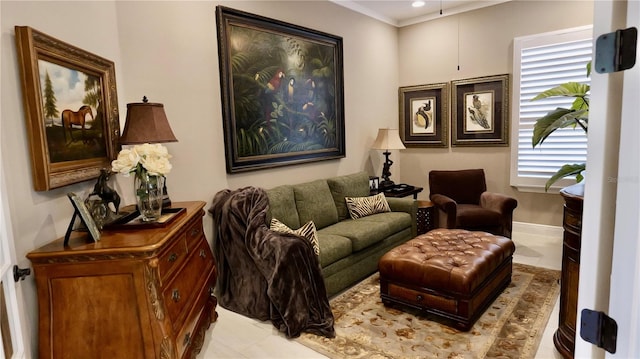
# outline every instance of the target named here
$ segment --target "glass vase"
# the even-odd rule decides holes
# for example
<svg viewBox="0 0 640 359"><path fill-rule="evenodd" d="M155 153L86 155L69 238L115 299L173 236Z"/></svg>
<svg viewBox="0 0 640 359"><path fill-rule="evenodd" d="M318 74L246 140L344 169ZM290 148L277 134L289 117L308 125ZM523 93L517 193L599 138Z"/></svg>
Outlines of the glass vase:
<svg viewBox="0 0 640 359"><path fill-rule="evenodd" d="M136 196L137 204L138 209L141 215L142 221L147 222L153 222L158 220L161 215L163 194L163 190L165 178L164 176L153 176L144 170L143 172L137 173L134 179L134 188Z"/></svg>

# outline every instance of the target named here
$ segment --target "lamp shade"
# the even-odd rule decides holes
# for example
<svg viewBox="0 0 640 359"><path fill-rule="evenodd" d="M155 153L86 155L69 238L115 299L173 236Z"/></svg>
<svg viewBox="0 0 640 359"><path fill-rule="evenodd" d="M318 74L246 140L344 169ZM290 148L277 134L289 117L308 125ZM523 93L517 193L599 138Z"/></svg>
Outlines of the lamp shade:
<svg viewBox="0 0 640 359"><path fill-rule="evenodd" d="M393 150L406 149L406 148L400 139L398 129L383 129L379 129L377 137L372 146L372 149L387 150Z"/></svg>
<svg viewBox="0 0 640 359"><path fill-rule="evenodd" d="M120 144L162 143L163 142L178 142L172 131L165 113L163 104L157 103L149 103L145 96L142 103L131 103L127 104L127 112L126 121L123 133L120 139Z"/></svg>

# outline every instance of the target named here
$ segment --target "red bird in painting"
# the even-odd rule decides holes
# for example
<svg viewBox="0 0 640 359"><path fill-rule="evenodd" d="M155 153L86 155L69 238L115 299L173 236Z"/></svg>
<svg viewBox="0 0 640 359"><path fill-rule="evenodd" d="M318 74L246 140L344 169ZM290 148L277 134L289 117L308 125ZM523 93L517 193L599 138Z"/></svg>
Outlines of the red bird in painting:
<svg viewBox="0 0 640 359"><path fill-rule="evenodd" d="M282 80L285 76L284 72L282 70L278 70L270 80L267 84L267 89L265 89L265 93L268 89L272 92L276 92L280 87Z"/></svg>

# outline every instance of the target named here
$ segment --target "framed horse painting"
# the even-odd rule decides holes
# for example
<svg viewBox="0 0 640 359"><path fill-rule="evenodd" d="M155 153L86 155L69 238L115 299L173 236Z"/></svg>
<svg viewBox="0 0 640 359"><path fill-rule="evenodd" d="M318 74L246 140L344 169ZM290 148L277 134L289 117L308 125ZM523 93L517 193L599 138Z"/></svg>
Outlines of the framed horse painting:
<svg viewBox="0 0 640 359"><path fill-rule="evenodd" d="M227 173L234 173L345 157L344 101L343 96L343 57L342 38L337 36L217 5L218 46L220 61L220 74L226 161Z"/></svg>
<svg viewBox="0 0 640 359"><path fill-rule="evenodd" d="M119 150L119 125L114 62L90 53L26 26L15 26L17 51L22 83L22 91L26 124L30 146L33 186L36 191L44 191L83 181L98 178L101 168L110 168Z"/></svg>

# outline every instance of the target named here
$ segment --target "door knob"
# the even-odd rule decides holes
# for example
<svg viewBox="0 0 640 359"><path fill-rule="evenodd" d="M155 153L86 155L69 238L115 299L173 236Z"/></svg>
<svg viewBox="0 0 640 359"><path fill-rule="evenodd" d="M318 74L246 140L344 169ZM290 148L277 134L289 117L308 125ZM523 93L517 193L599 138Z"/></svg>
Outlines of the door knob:
<svg viewBox="0 0 640 359"><path fill-rule="evenodd" d="M16 265L14 265L13 268L13 273L14 281L17 282L25 279L25 277L31 274L31 272L30 268L23 268L25 269L20 268Z"/></svg>

